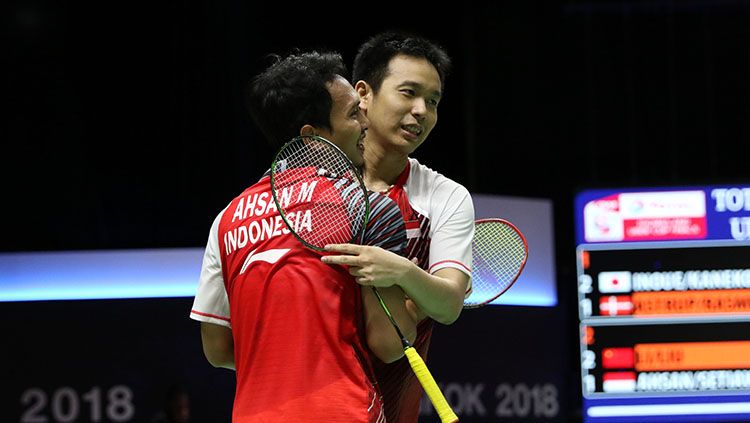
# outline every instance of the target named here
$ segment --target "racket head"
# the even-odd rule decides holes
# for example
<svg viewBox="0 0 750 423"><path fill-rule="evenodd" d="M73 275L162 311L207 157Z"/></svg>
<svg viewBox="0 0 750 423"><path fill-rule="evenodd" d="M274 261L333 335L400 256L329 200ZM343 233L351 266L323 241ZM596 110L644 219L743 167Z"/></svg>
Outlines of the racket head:
<svg viewBox="0 0 750 423"><path fill-rule="evenodd" d="M526 263L528 256L528 246L525 237L517 227L505 219L490 218L475 220L475 231L472 243L472 286L470 294L464 301L464 308L476 308L490 303L509 289L519 277Z"/></svg>
<svg viewBox="0 0 750 423"><path fill-rule="evenodd" d="M270 180L272 197L278 211L287 227L294 236L307 247L322 252L325 245L343 243L360 243L368 221L370 206L366 188L359 170L338 146L323 137L311 135L296 137L284 144L276 154L271 165Z"/></svg>

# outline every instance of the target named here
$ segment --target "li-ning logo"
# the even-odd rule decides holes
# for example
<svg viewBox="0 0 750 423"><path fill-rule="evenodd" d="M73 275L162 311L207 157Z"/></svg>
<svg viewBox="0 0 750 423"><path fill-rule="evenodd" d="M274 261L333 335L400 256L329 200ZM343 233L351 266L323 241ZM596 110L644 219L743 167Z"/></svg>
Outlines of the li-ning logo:
<svg viewBox="0 0 750 423"><path fill-rule="evenodd" d="M257 249L249 253L242 266L240 270L240 274L244 273L250 265L254 262L259 261L263 261L271 264L275 263L291 249L272 249L263 251L256 254Z"/></svg>

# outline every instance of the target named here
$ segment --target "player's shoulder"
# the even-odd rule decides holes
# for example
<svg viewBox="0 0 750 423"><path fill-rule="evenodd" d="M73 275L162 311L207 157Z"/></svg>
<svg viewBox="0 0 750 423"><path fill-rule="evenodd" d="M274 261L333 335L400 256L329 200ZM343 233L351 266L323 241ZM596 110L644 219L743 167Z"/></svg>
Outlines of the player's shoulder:
<svg viewBox="0 0 750 423"><path fill-rule="evenodd" d="M423 194L431 196L438 194L449 195L459 194L468 196L469 192L464 186L448 177L419 162L417 159L409 158L410 166L410 172L407 184L411 195L414 194Z"/></svg>

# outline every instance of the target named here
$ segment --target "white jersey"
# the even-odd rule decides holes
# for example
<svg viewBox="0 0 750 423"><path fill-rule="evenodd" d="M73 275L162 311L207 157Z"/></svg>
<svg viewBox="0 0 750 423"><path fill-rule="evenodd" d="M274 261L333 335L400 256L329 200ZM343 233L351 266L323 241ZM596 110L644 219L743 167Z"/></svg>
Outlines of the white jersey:
<svg viewBox="0 0 750 423"><path fill-rule="evenodd" d="M444 268L455 268L471 276L472 253L471 246L474 230L474 210L471 196L466 188L441 174L419 163L416 159L410 158L407 167L399 177L395 185L389 189L388 195L398 203L402 210L406 223L408 240L407 253L408 258L418 258L420 266L432 273Z"/></svg>
<svg viewBox="0 0 750 423"><path fill-rule="evenodd" d="M472 257L471 245L474 231L474 208L469 192L461 185L423 165L414 159L409 159L407 166L393 186L389 188L387 195L399 205L405 222L407 237L406 258L416 259L419 266L431 273L447 268L454 268L470 276ZM387 365L378 360L372 360L384 400L387 422L417 422L423 390L410 368L407 360L403 358ZM434 321L429 318L419 323L413 347L426 360Z"/></svg>

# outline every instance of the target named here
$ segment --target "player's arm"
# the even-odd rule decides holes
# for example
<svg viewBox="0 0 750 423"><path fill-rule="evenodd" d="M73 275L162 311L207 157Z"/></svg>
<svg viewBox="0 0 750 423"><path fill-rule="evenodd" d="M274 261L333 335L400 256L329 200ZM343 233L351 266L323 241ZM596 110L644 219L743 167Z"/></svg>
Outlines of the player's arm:
<svg viewBox="0 0 750 423"><path fill-rule="evenodd" d="M227 293L224 284L221 261L219 257L218 232L219 223L224 210L215 219L210 230L201 268L198 287L189 317L200 322L201 341L204 354L209 362L215 367L234 369L234 346L230 318L230 311Z"/></svg>
<svg viewBox="0 0 750 423"><path fill-rule="evenodd" d="M377 358L386 363L390 363L399 359L404 356L404 349L398 336L379 303L377 298L372 289L363 286L362 292L365 314L365 322L368 345ZM391 314L404 335L411 344L415 341L417 330L417 318L414 312L406 307L404 291L396 286L377 289L391 313Z"/></svg>
<svg viewBox="0 0 750 423"><path fill-rule="evenodd" d="M205 322L201 322L201 337L204 354L211 365L218 368L225 368L235 370L234 355L234 346L232 330L226 326Z"/></svg>
<svg viewBox="0 0 750 423"><path fill-rule="evenodd" d="M390 287L396 285L418 306L422 313L422 317L427 316L443 324L450 324L457 319L461 311L469 277L461 271L451 268L440 269L434 274L430 274L409 260L378 247L347 244L337 244L326 247L327 251L343 253L343 255L322 256L325 263L349 265L349 271L362 286ZM405 298L402 299L401 309L406 309Z"/></svg>
<svg viewBox="0 0 750 423"><path fill-rule="evenodd" d="M420 320L429 317L443 324L453 323L459 316L463 307L463 300L468 287L469 277L466 273L454 268L443 268L431 274L416 266L414 266L406 272L409 275L400 280L399 285L410 299L418 307L415 311L419 313L418 318Z"/></svg>
<svg viewBox="0 0 750 423"><path fill-rule="evenodd" d="M326 247L327 251L342 253L342 255L331 255L322 257L326 263L349 265L349 271L360 285L382 287L398 285L413 302L410 307L418 313L418 320L429 317L443 324L450 324L458 318L463 308L463 300L467 291L469 280L471 256L471 243L474 227L474 212L470 194L462 187L458 187L445 196L432 198L437 205L433 208L441 212L435 216L435 228L430 247L430 262L434 270L431 274L407 259L378 247L347 244L337 244Z"/></svg>
<svg viewBox="0 0 750 423"><path fill-rule="evenodd" d="M471 243L474 231L474 213L473 202L467 189L457 184L449 185L447 190L443 184L433 191L430 208L434 231L431 234L429 261L429 270L411 269L409 276L399 283L409 297L423 313L441 323L451 323L458 318L463 308L463 301L470 283L471 265Z"/></svg>

